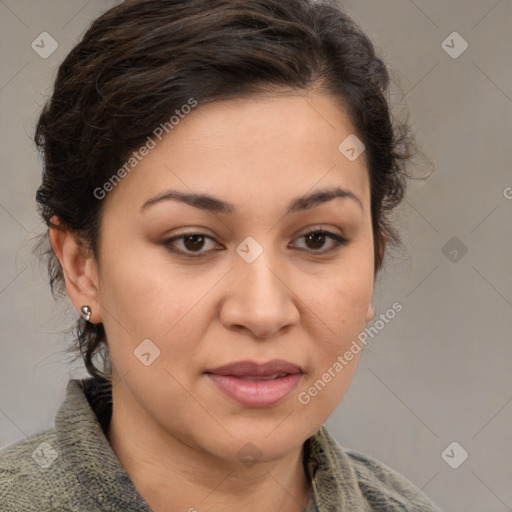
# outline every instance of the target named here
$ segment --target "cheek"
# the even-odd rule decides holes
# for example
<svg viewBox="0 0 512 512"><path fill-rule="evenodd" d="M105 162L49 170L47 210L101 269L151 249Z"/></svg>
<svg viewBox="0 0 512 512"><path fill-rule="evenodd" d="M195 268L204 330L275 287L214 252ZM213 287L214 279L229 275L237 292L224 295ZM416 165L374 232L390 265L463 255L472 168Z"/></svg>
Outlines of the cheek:
<svg viewBox="0 0 512 512"><path fill-rule="evenodd" d="M311 391L311 399L316 401L317 406L332 410L341 399L351 381L362 351L360 337L366 326L366 315L372 298L374 278L373 273L373 254L369 253L369 248L361 244L360 249L350 252L330 275L329 280L316 287L310 282L302 291L308 299L307 304L310 311L307 317L311 323L309 327L311 338L314 342L313 356L307 381L305 387L315 386Z"/></svg>
<svg viewBox="0 0 512 512"><path fill-rule="evenodd" d="M119 260L119 264L114 264L112 259L104 262L103 268L107 269L101 281L101 287L104 292L101 297L105 327L113 363L123 374L131 368L139 369L139 363L134 356L143 340L150 340L154 347L146 342L150 348L159 354L152 367L163 364L183 372L190 368L190 361L198 345L205 335L206 326L211 322L212 311L208 307L208 293L218 278L218 271L206 276L197 272L188 273L178 266L167 263L160 253L154 257L155 250L145 252L140 250L126 253L132 255Z"/></svg>
<svg viewBox="0 0 512 512"><path fill-rule="evenodd" d="M174 319L179 316L186 307L187 299L187 290L181 284L183 279L178 267L166 263L160 251L140 244L132 247L128 240L116 245L114 236L113 241L106 247L101 276L101 300L107 311L107 318L109 314L128 330L143 336L159 332L166 327L170 328Z"/></svg>
<svg viewBox="0 0 512 512"><path fill-rule="evenodd" d="M374 281L373 268L373 255L368 255L368 249L352 252L330 271L327 278L313 282L309 280L302 290L302 296L307 297L306 303L311 310L310 317L315 318L319 324L324 324L325 337L321 337L319 341L325 342L325 348L340 349L347 340L360 333L365 327L365 317L372 299Z"/></svg>
<svg viewBox="0 0 512 512"><path fill-rule="evenodd" d="M362 344L359 338L365 327L365 318L371 295L372 280L358 280L355 275L347 279L339 279L339 286L330 287L320 299L316 308L317 315L311 315L310 318L315 318L315 328L311 335L314 342L306 378L297 396L300 417L307 423L316 418L319 422L316 427L320 426L339 404L350 385L362 353Z"/></svg>

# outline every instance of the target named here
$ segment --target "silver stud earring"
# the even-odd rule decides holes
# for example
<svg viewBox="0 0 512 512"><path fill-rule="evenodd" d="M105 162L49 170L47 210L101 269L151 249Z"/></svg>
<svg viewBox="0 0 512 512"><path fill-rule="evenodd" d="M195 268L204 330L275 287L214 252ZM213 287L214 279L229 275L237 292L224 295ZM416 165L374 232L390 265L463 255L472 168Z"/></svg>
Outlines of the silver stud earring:
<svg viewBox="0 0 512 512"><path fill-rule="evenodd" d="M82 315L86 321L89 321L91 316L92 312L91 308L87 305L85 305L81 307L81 311Z"/></svg>

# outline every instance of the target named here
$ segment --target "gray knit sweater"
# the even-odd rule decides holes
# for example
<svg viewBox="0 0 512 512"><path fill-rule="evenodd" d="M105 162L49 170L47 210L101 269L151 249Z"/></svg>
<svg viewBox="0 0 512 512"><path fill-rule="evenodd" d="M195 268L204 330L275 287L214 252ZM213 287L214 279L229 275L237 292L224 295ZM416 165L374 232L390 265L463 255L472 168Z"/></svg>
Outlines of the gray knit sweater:
<svg viewBox="0 0 512 512"><path fill-rule="evenodd" d="M111 397L109 384L99 379L70 379L67 386L65 399L57 413L54 427L11 445L0 451L0 512L151 512L150 508L138 491L113 451L106 435L111 414ZM408 480L378 461L360 453L345 449L333 439L323 426L304 445L304 467L312 483L312 497L304 512L396 512L440 512L437 508Z"/></svg>

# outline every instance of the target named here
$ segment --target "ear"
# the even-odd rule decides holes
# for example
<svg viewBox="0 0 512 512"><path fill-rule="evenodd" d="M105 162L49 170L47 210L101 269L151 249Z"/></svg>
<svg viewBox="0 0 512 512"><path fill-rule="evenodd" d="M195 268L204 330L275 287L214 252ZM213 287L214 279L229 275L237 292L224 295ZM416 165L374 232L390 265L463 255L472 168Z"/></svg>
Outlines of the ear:
<svg viewBox="0 0 512 512"><path fill-rule="evenodd" d="M376 312L376 309L374 305L372 304L370 304L368 311L365 317L365 322L367 323L371 321L375 316Z"/></svg>
<svg viewBox="0 0 512 512"><path fill-rule="evenodd" d="M381 231L381 236L380 245L378 249L378 256L380 264L379 266L375 268L374 276L376 276L382 265L383 257L384 259L385 250L387 242L387 237L385 233ZM375 317L376 313L376 307L370 303L368 311L365 316L365 322L367 323Z"/></svg>
<svg viewBox="0 0 512 512"><path fill-rule="evenodd" d="M382 264L384 257L388 239L387 240L387 235L383 232L381 232L380 243L380 244L378 248L378 258L380 263L378 267L375 268L374 275L376 276L382 266Z"/></svg>
<svg viewBox="0 0 512 512"><path fill-rule="evenodd" d="M89 306L92 312L89 322L94 323L100 323L102 319L98 290L98 275L97 264L92 255L88 253L87 248L80 244L73 233L60 227L58 216L53 216L50 221L49 236L53 249L62 267L68 295L77 312L81 314L81 307L85 305Z"/></svg>

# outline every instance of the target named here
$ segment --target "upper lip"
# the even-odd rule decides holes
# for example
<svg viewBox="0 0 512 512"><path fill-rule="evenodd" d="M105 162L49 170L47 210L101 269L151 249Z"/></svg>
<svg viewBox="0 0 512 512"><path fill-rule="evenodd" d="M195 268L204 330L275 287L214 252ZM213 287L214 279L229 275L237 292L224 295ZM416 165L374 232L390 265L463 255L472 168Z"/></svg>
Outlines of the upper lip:
<svg viewBox="0 0 512 512"><path fill-rule="evenodd" d="M218 375L241 377L246 376L264 377L276 374L292 374L303 373L300 367L287 361L279 359L275 359L264 363L257 363L249 360L233 362L205 372Z"/></svg>

